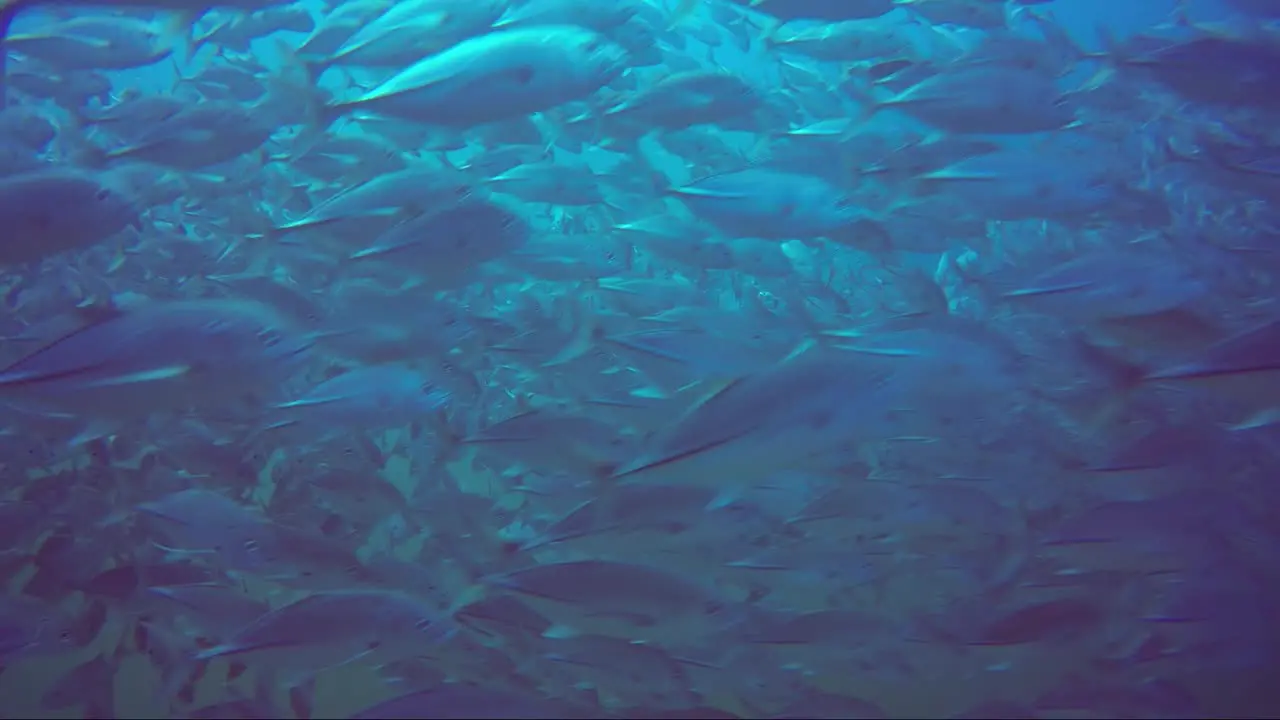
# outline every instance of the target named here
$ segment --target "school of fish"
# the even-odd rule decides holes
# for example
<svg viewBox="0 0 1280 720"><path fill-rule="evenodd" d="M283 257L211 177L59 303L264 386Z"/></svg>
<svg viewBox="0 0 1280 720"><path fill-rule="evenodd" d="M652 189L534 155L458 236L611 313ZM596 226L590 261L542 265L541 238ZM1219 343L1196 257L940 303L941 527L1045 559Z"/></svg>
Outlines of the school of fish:
<svg viewBox="0 0 1280 720"><path fill-rule="evenodd" d="M1079 15L1084 0L7 0L0 9L0 718L1274 718L1280 697L1280 2L1273 0L1132 1L1163 19L1124 29Z"/></svg>

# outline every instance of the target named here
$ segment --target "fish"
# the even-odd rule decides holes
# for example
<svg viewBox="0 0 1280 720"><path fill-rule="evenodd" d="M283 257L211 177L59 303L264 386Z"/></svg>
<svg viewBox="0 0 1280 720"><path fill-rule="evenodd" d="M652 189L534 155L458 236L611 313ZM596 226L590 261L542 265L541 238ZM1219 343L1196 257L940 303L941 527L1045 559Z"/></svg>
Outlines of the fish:
<svg viewBox="0 0 1280 720"><path fill-rule="evenodd" d="M296 332L269 307L252 301L194 300L143 304L124 310L110 311L0 370L0 397L56 412L68 409L107 421L235 400L247 393L267 392L303 360L313 341Z"/></svg>
<svg viewBox="0 0 1280 720"><path fill-rule="evenodd" d="M868 219L868 213L838 188L815 176L778 172L760 168L710 176L670 190L671 194L687 204L694 213L735 237L753 237L771 239L820 236L841 233Z"/></svg>
<svg viewBox="0 0 1280 720"><path fill-rule="evenodd" d="M510 718L587 717L585 708L581 710L569 703L543 698L539 696L459 683L452 683L433 688L416 691L382 701L351 715L350 720L362 720L366 718L410 718L428 716L442 718Z"/></svg>
<svg viewBox="0 0 1280 720"><path fill-rule="evenodd" d="M387 10L359 28L329 55L309 58L308 69L312 77L319 77L327 69L340 66L393 67L410 64L448 48L467 38L483 34L499 19L504 9L502 3L491 0L476 2L461 2L457 0L416 0Z"/></svg>
<svg viewBox="0 0 1280 720"><path fill-rule="evenodd" d="M109 167L120 162L145 162L182 170L198 170L239 158L261 147L276 129L260 109L229 102L208 102L193 106L185 106L146 127L130 142L116 148L86 150L86 160Z"/></svg>
<svg viewBox="0 0 1280 720"><path fill-rule="evenodd" d="M75 4L81 7L101 7L107 9L135 8L174 11L178 22L191 19L214 6L238 8L252 10L270 6L283 0L215 0L211 3L204 0L76 0ZM4 44L10 36L13 23L18 16L25 11L47 5L61 5L60 0L5 0L0 6L0 45ZM7 75L7 62L0 61L0 84ZM0 109L4 109L6 102L6 87L0 87Z"/></svg>
<svg viewBox="0 0 1280 720"><path fill-rule="evenodd" d="M814 20L831 22L835 21L868 19L882 16L893 10L895 4L894 0L856 0L846 3L834 3L823 0L805 0L795 3L785 3L780 0L735 0L735 1L774 16L782 20Z"/></svg>
<svg viewBox="0 0 1280 720"><path fill-rule="evenodd" d="M1276 31L1258 0L1161 6L1010 0L759 0L583 3L577 0L83 0L0 0L5 100L0 126L0 668L20 691L31 673L48 675L38 691L5 696L15 713L200 717L527 717L1256 716L1275 706L1277 534L1275 347L1280 225L1274 98ZM1199 692L1200 679L1225 677L1248 693ZM944 675L926 697L898 691Z"/></svg>
<svg viewBox="0 0 1280 720"><path fill-rule="evenodd" d="M72 706L84 704L83 711L91 717L115 717L116 700L114 691L115 665L106 658L98 655L75 666L62 675L41 697L41 708L52 711L64 710Z"/></svg>
<svg viewBox="0 0 1280 720"><path fill-rule="evenodd" d="M418 599L405 593L373 590L339 590L312 594L270 611L216 645L202 650L195 656L198 661L219 658L245 659L278 665L291 676L301 669L304 674L358 660L363 657L404 657L427 651L433 646L448 639L454 631L449 622Z"/></svg>
<svg viewBox="0 0 1280 720"><path fill-rule="evenodd" d="M522 116L587 97L625 69L626 51L594 32L579 27L547 25L494 31L462 42L438 54L421 59L363 94L325 105L318 111L319 123L324 126L344 114L359 111L449 127L468 127Z"/></svg>
<svg viewBox="0 0 1280 720"><path fill-rule="evenodd" d="M0 216L9 230L0 251L0 264L11 265L34 262L68 250L79 249L104 241L129 227L141 227L141 209L138 202L112 177L71 168L50 168L0 178ZM77 207L77 213L60 212L66 207Z"/></svg>
<svg viewBox="0 0 1280 720"><path fill-rule="evenodd" d="M1076 121L1074 108L1057 88L1052 78L1033 72L978 65L959 68L933 76L887 99L870 101L872 114L888 109L899 110L942 130L964 134L1020 134L1046 132L1066 128Z"/></svg>
<svg viewBox="0 0 1280 720"><path fill-rule="evenodd" d="M451 400L451 394L421 374L400 366L367 366L341 373L313 388L301 398L275 405L270 412L276 418L270 424L271 429L299 426L341 431L350 428L374 429L408 424L445 407Z"/></svg>
<svg viewBox="0 0 1280 720"><path fill-rule="evenodd" d="M453 203L468 197L472 190L465 180L444 169L424 164L406 168L401 171L377 177L334 196L312 208L302 217L277 225L265 238L278 240L290 234L321 228L333 230L332 226L353 226L364 238L370 224L381 220L394 220L449 207Z"/></svg>
<svg viewBox="0 0 1280 720"><path fill-rule="evenodd" d="M430 285L444 289L452 283L465 283L472 275L471 270L518 250L529 238L533 231L524 219L495 202L477 198L464 200L456 205L436 211L428 211L407 219L384 232L368 246L351 254L348 259L355 265L371 263L412 271L415 275L427 275Z"/></svg>
<svg viewBox="0 0 1280 720"><path fill-rule="evenodd" d="M580 560L535 565L531 567L484 578L486 584L532 598L544 599L579 609L588 619L594 615L603 619L617 618L625 623L644 627L684 617L702 618L726 612L727 602L715 592L697 582L664 570L640 564L598 560ZM556 633L555 627L543 634Z"/></svg>
<svg viewBox="0 0 1280 720"><path fill-rule="evenodd" d="M857 429L864 416L864 403L873 403L887 370L868 369L851 359L810 354L722 383L720 388L647 440L640 454L616 468L610 479L624 484L667 482L700 484L723 489L753 482L780 470L827 462L844 455L857 439Z"/></svg>
<svg viewBox="0 0 1280 720"><path fill-rule="evenodd" d="M3 642L0 646L0 661L6 666L11 662L25 658L45 656L76 648L71 615L58 606L26 596L6 595L0 598L0 621L3 625Z"/></svg>
<svg viewBox="0 0 1280 720"><path fill-rule="evenodd" d="M162 60L172 52L157 28L148 23L124 18L103 19L89 17L71 19L55 25L41 33L8 34L5 40L7 46L22 53L32 56L63 70L100 69L131 69L151 65Z"/></svg>

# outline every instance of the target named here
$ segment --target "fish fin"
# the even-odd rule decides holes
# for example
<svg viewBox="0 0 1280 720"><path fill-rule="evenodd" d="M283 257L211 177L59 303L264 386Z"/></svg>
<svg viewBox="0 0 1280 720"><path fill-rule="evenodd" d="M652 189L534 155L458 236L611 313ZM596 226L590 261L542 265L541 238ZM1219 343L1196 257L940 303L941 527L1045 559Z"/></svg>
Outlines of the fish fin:
<svg viewBox="0 0 1280 720"><path fill-rule="evenodd" d="M576 314L574 325L575 330L571 338L555 356L541 364L544 368L562 365L570 362L586 354L595 345L601 334L597 313L585 302L578 305L579 310Z"/></svg>
<svg viewBox="0 0 1280 720"><path fill-rule="evenodd" d="M546 629L541 636L548 639L568 639L580 636L581 632L574 628L567 625L555 624Z"/></svg>
<svg viewBox="0 0 1280 720"><path fill-rule="evenodd" d="M85 387L109 387L139 384L162 381L184 376L193 371L194 367L190 365L171 365L134 373L127 373L88 383Z"/></svg>
<svg viewBox="0 0 1280 720"><path fill-rule="evenodd" d="M206 11L206 7L193 8L175 11L170 14L163 24L164 34L175 41L173 51L176 58L184 64L188 63L201 46L209 38L205 37L198 42L195 36L195 21Z"/></svg>
<svg viewBox="0 0 1280 720"><path fill-rule="evenodd" d="M298 420L283 420L268 424L262 428L262 432L267 432L295 426L300 424Z"/></svg>
<svg viewBox="0 0 1280 720"><path fill-rule="evenodd" d="M290 708L299 720L310 720L313 714L313 708L316 686L316 674L311 674L288 688L288 696Z"/></svg>
<svg viewBox="0 0 1280 720"><path fill-rule="evenodd" d="M736 199L745 200L751 197L745 193L735 193L711 190L686 185L684 186L667 188L667 193L679 197L709 198L720 199Z"/></svg>
<svg viewBox="0 0 1280 720"><path fill-rule="evenodd" d="M74 436L68 440L68 448L75 449L83 446L95 440L106 438L114 434L115 427L107 421L103 420L94 420L89 423Z"/></svg>
<svg viewBox="0 0 1280 720"><path fill-rule="evenodd" d="M220 20L210 29L202 33L197 34L195 30L195 22L196 18L194 11L180 11L174 13L165 26L176 38L187 32L187 43L184 49L184 54L181 60L185 63L189 62L196 53L219 32L231 26L234 21L229 17ZM221 55L221 48L217 54Z"/></svg>
<svg viewBox="0 0 1280 720"><path fill-rule="evenodd" d="M1236 432L1280 425L1280 407L1273 406L1258 411L1238 422L1227 425L1226 430Z"/></svg>
<svg viewBox="0 0 1280 720"><path fill-rule="evenodd" d="M481 601L487 596L489 592L488 587L481 583L476 583L463 590L454 600L444 614L444 617L453 618L455 614L468 606Z"/></svg>
<svg viewBox="0 0 1280 720"><path fill-rule="evenodd" d="M1135 392L1148 381L1149 372L1147 368L1122 358L1078 334L1074 339L1075 344L1090 366L1100 371L1108 390L1105 399L1091 410L1081 424L1086 435L1095 437L1108 426L1128 407Z"/></svg>
<svg viewBox="0 0 1280 720"><path fill-rule="evenodd" d="M1023 288L1004 293L1002 297L1006 299L1014 299L1026 297L1034 297L1072 292L1095 287L1098 283L1091 281L1082 281L1078 282Z"/></svg>
<svg viewBox="0 0 1280 720"><path fill-rule="evenodd" d="M919 350L908 348L884 348L864 347L856 345L846 344L836 344L831 347L839 350L866 355L886 357L919 357L925 354Z"/></svg>
<svg viewBox="0 0 1280 720"><path fill-rule="evenodd" d="M322 397L304 398L284 403L277 404L274 408L284 410L282 409L302 408L329 405L342 402L347 399L347 396L337 395Z"/></svg>
<svg viewBox="0 0 1280 720"><path fill-rule="evenodd" d="M679 0L668 22L666 29L669 31L675 28L694 15L695 12L699 6L699 0Z"/></svg>
<svg viewBox="0 0 1280 720"><path fill-rule="evenodd" d="M726 508L739 500L742 494L740 488L730 488L722 491L710 500L704 509L710 511Z"/></svg>
<svg viewBox="0 0 1280 720"><path fill-rule="evenodd" d="M927 182L931 181L936 183L945 182L989 182L999 179L999 174L962 170L956 167L950 167L923 174L918 176L919 181Z"/></svg>

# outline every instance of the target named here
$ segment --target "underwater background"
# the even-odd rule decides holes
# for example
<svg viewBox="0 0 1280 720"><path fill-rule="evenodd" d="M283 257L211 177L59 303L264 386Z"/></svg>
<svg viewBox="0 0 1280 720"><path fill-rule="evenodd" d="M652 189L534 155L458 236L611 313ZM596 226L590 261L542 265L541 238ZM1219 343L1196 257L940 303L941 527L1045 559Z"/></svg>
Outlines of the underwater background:
<svg viewBox="0 0 1280 720"><path fill-rule="evenodd" d="M1280 0L89 0L0 2L0 579L0 718L1280 718Z"/></svg>

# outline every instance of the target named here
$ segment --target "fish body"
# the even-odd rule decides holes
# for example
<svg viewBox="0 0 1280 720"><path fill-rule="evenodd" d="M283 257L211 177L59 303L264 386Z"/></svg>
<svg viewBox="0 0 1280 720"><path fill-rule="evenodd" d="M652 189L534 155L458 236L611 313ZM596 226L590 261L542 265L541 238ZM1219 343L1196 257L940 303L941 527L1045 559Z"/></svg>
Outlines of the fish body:
<svg viewBox="0 0 1280 720"><path fill-rule="evenodd" d="M337 590L315 593L270 611L229 637L222 643L201 651L196 658L204 660L222 657L275 664L291 669L319 670L368 656L383 658L407 657L427 651L453 633L451 626L423 601L405 593L375 590Z"/></svg>
<svg viewBox="0 0 1280 720"><path fill-rule="evenodd" d="M363 94L327 107L327 111L332 117L354 111L363 111L448 127L469 127L522 116L588 97L624 70L625 52L605 38L587 29L564 26L538 26L490 32L464 41L440 53L420 60Z"/></svg>
<svg viewBox="0 0 1280 720"><path fill-rule="evenodd" d="M122 70L144 67L159 62L173 51L155 27L145 22L122 18L101 18L90 17L73 19L55 24L39 33L11 34L4 41L9 48L43 60L60 69L69 70L113 69Z"/></svg>
<svg viewBox="0 0 1280 720"><path fill-rule="evenodd" d="M0 397L52 408L68 408L104 417L148 415L154 412L236 401L247 393L269 391L305 358L312 341L296 333L268 306L250 301L195 300L147 303L92 322L13 363L0 372Z"/></svg>
<svg viewBox="0 0 1280 720"><path fill-rule="evenodd" d="M761 107L762 101L760 96L749 83L733 74L713 71L695 71L669 76L631 96L606 111L606 118L625 119L647 128L679 129L691 126L735 119L750 114Z"/></svg>
<svg viewBox="0 0 1280 720"><path fill-rule="evenodd" d="M84 248L106 239L129 226L141 224L140 211L135 200L108 175L67 168L50 168L15 174L0 179L0 221L5 229L0 245L0 264L9 265L32 262L66 251ZM72 207L78 209L73 214L65 211Z"/></svg>
<svg viewBox="0 0 1280 720"><path fill-rule="evenodd" d="M262 146L276 130L275 125L254 110L239 103L222 101L202 103L184 107L177 112L163 117L158 123L141 129L139 135L126 144L97 153L102 163L139 161L181 170L194 171L236 159Z"/></svg>
<svg viewBox="0 0 1280 720"><path fill-rule="evenodd" d="M376 263L427 275L435 288L455 282L463 283L471 277L470 271L483 263L500 258L522 246L528 239L532 231L527 221L512 211L492 201L474 198L442 210L425 212L394 226L376 238L371 245L350 255L350 260Z"/></svg>
<svg viewBox="0 0 1280 720"><path fill-rule="evenodd" d="M503 3L492 0L411 0L398 4L362 26L329 56L320 60L318 69L336 66L399 67L412 64L432 54L443 51L463 40L486 32L502 14Z"/></svg>
<svg viewBox="0 0 1280 720"><path fill-rule="evenodd" d="M800 20L814 20L831 22L877 18L892 11L895 5L895 0L798 0L794 1L782 0L734 0L738 3L773 16L783 21Z"/></svg>
<svg viewBox="0 0 1280 720"><path fill-rule="evenodd" d="M848 454L857 445L863 424L873 422L876 404L889 367L864 366L857 358L803 357L733 380L648 439L638 456L614 470L613 480L624 483L657 483L694 484L715 487L748 485L784 468L802 468Z"/></svg>
<svg viewBox="0 0 1280 720"><path fill-rule="evenodd" d="M450 400L450 394L418 372L396 365L362 367L343 373L318 385L298 399L276 405L271 412L276 419L272 423L273 427L302 425L329 431L343 431L349 429L371 430L406 425L440 409Z"/></svg>
<svg viewBox="0 0 1280 720"><path fill-rule="evenodd" d="M808 238L836 233L865 217L865 213L848 194L819 177L757 168L711 176L668 191L687 205L694 214L733 236L771 239Z"/></svg>

